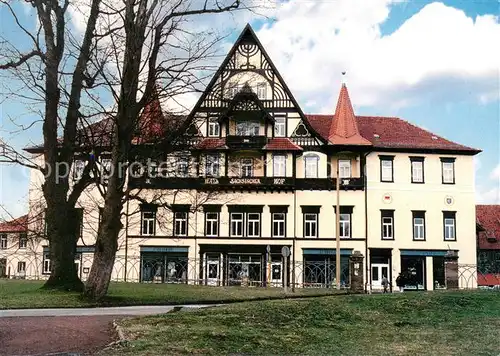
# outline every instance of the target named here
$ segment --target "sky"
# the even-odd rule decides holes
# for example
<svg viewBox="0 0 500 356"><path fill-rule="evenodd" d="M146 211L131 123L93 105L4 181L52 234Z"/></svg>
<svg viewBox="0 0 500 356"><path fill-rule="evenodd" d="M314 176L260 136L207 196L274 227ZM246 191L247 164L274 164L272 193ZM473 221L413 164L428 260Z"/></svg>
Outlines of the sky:
<svg viewBox="0 0 500 356"><path fill-rule="evenodd" d="M422 0L297 0L281 1L251 0L256 5L266 5L258 11L193 18L191 22L199 28L218 29L228 34L225 42L220 44L219 54L225 54L247 22L251 23L258 36L305 113L333 113L341 84L341 72L346 71L345 77L356 115L397 116L448 139L483 151L475 157L476 202L486 204L500 204L500 45L500 0L450 0L437 2ZM39 118L28 105L3 94L15 84L4 81L0 86L0 138L18 148L41 142L41 126L37 123L28 131L19 131L18 124L29 125ZM9 210L9 215L18 216L27 211L27 200L29 176L27 168L0 165L0 217L7 217L1 206ZM15 31L15 24L4 7L0 5L0 32L2 36L14 41L22 48L28 48L29 43L19 31ZM32 10L21 3L16 5L20 21L35 25ZM74 31L81 30L84 18L75 12L73 18ZM194 105L197 97L193 94L184 98L186 107Z"/></svg>

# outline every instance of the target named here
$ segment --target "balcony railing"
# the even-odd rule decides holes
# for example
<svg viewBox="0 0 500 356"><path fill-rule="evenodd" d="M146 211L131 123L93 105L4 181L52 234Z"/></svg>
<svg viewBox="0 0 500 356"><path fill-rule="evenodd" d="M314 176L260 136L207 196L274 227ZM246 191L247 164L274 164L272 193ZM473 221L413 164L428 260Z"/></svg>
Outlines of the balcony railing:
<svg viewBox="0 0 500 356"><path fill-rule="evenodd" d="M173 177L166 178L162 177L148 178L144 176L139 178L130 178L129 183L129 188L156 189L240 189L263 190L336 190L336 183L335 179L325 178L316 179L312 178L299 179L291 177L191 177L187 178ZM340 190L364 190L363 178L349 178L340 180Z"/></svg>
<svg viewBox="0 0 500 356"><path fill-rule="evenodd" d="M238 149L253 148L258 149L262 148L266 145L267 141L267 137L262 135L263 136L248 136L228 135L226 139L226 143L229 148Z"/></svg>

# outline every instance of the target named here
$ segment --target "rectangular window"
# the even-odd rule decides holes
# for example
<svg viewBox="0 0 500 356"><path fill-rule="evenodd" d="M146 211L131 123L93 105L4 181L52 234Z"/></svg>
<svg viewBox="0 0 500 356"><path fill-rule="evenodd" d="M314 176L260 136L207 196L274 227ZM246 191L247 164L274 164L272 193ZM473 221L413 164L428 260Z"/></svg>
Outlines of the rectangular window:
<svg viewBox="0 0 500 356"><path fill-rule="evenodd" d="M82 178L84 167L85 169L85 162L82 160L76 160L74 161L73 172L73 180L76 181L80 180Z"/></svg>
<svg viewBox="0 0 500 356"><path fill-rule="evenodd" d="M8 248L7 238L7 234L0 234L0 249L4 250Z"/></svg>
<svg viewBox="0 0 500 356"><path fill-rule="evenodd" d="M286 236L285 231L285 223L285 213L272 213L272 236L275 237L284 237Z"/></svg>
<svg viewBox="0 0 500 356"><path fill-rule="evenodd" d="M304 237L309 238L318 237L318 214L316 213L307 213L305 214L304 215Z"/></svg>
<svg viewBox="0 0 500 356"><path fill-rule="evenodd" d="M145 209L141 211L141 235L155 235L156 231L156 209Z"/></svg>
<svg viewBox="0 0 500 356"><path fill-rule="evenodd" d="M286 117L284 116L277 116L276 114L275 118L274 129L274 136L277 137L286 137Z"/></svg>
<svg viewBox="0 0 500 356"><path fill-rule="evenodd" d="M455 174L454 163L455 159L453 158L441 158L442 170L442 180L443 184L455 184Z"/></svg>
<svg viewBox="0 0 500 356"><path fill-rule="evenodd" d="M267 96L267 88L266 83L258 83L256 87L256 93L259 99L261 100L265 100Z"/></svg>
<svg viewBox="0 0 500 356"><path fill-rule="evenodd" d="M285 177L286 175L286 156L284 155L274 155L273 158L273 176L276 177Z"/></svg>
<svg viewBox="0 0 500 356"><path fill-rule="evenodd" d="M111 173L111 163L112 163L111 159L107 158L102 158L101 161L101 171L100 169L101 177L101 181L105 183L109 180Z"/></svg>
<svg viewBox="0 0 500 356"><path fill-rule="evenodd" d="M189 162L188 157L182 156L177 158L176 176L179 177L187 177L188 175L188 168Z"/></svg>
<svg viewBox="0 0 500 356"><path fill-rule="evenodd" d="M52 265L50 258L50 254L49 253L45 253L43 257L43 267L42 274L50 274Z"/></svg>
<svg viewBox="0 0 500 356"><path fill-rule="evenodd" d="M379 156L380 158L381 180L383 182L393 182L394 180L393 163L393 157L391 156Z"/></svg>
<svg viewBox="0 0 500 356"><path fill-rule="evenodd" d="M382 236L381 236L383 240L393 240L394 238L394 211L392 210L381 210L381 222L382 228L381 230Z"/></svg>
<svg viewBox="0 0 500 356"><path fill-rule="evenodd" d="M233 84L235 85L230 85L227 89L227 96L228 98L232 98L242 89L242 85Z"/></svg>
<svg viewBox="0 0 500 356"><path fill-rule="evenodd" d="M216 118L209 118L208 125L208 137L219 137L220 135L220 125Z"/></svg>
<svg viewBox="0 0 500 356"><path fill-rule="evenodd" d="M231 213L230 216L231 224L230 222L231 230L230 228L231 236L239 237L243 237L243 213Z"/></svg>
<svg viewBox="0 0 500 356"><path fill-rule="evenodd" d="M411 163L411 182L414 183L424 183L424 158L422 157L410 157Z"/></svg>
<svg viewBox="0 0 500 356"><path fill-rule="evenodd" d="M259 134L260 127L259 122L249 121L240 121L236 123L236 135L239 136L258 136Z"/></svg>
<svg viewBox="0 0 500 356"><path fill-rule="evenodd" d="M219 177L220 164L219 163L219 155L215 154L211 154L206 156L206 176L213 177Z"/></svg>
<svg viewBox="0 0 500 356"><path fill-rule="evenodd" d="M318 166L319 156L315 155L308 155L304 157L305 165L305 178L318 178Z"/></svg>
<svg viewBox="0 0 500 356"><path fill-rule="evenodd" d="M349 160L340 160L338 161L339 169L339 178L350 178L351 176L351 161Z"/></svg>
<svg viewBox="0 0 500 356"><path fill-rule="evenodd" d="M444 234L444 240L449 241L456 241L456 213L454 212L448 212L446 210L443 214Z"/></svg>
<svg viewBox="0 0 500 356"><path fill-rule="evenodd" d="M340 238L351 238L351 214L345 213L341 213L339 217L340 221L339 220L340 227L339 225L340 231Z"/></svg>
<svg viewBox="0 0 500 356"><path fill-rule="evenodd" d="M188 213L186 212L174 212L174 235L177 236L187 236L188 226Z"/></svg>
<svg viewBox="0 0 500 356"><path fill-rule="evenodd" d="M27 247L27 233L20 233L19 238L19 249L26 249Z"/></svg>
<svg viewBox="0 0 500 356"><path fill-rule="evenodd" d="M205 235L207 236L214 237L218 236L219 224L219 213L217 212L206 212L205 215Z"/></svg>
<svg viewBox="0 0 500 356"><path fill-rule="evenodd" d="M253 177L253 159L251 158L242 158L240 161L240 170L241 168L240 175L242 177Z"/></svg>
<svg viewBox="0 0 500 356"><path fill-rule="evenodd" d="M421 241L425 240L425 212L421 211L413 211L413 239Z"/></svg>
<svg viewBox="0 0 500 356"><path fill-rule="evenodd" d="M247 216L247 236L250 237L259 237L260 235L260 216L262 216L258 213L248 213Z"/></svg>
<svg viewBox="0 0 500 356"><path fill-rule="evenodd" d="M25 273L26 271L26 262L18 262L17 267L17 272L20 273Z"/></svg>

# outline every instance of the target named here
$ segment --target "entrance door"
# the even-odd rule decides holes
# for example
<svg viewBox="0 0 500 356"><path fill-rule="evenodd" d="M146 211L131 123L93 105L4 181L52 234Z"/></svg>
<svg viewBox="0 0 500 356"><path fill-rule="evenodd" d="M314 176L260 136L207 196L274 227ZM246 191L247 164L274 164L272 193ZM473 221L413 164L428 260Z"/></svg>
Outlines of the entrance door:
<svg viewBox="0 0 500 356"><path fill-rule="evenodd" d="M385 264L379 263L375 264L373 263L372 262L371 266L372 288L375 289L383 289L382 282L382 280L384 276L389 280L390 280L389 271L389 264Z"/></svg>
<svg viewBox="0 0 500 356"><path fill-rule="evenodd" d="M283 276L282 263L280 262L272 262L271 265L271 286L274 287L281 287L283 282L282 278Z"/></svg>
<svg viewBox="0 0 500 356"><path fill-rule="evenodd" d="M207 277L207 284L210 285L218 285L220 276L220 263L218 259L216 260L208 260L206 265Z"/></svg>

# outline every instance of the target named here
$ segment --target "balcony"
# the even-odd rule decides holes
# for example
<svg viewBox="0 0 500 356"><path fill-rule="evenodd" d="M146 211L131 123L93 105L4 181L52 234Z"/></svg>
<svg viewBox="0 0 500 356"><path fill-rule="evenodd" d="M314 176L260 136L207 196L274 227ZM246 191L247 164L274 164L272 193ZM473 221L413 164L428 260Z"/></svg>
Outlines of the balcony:
<svg viewBox="0 0 500 356"><path fill-rule="evenodd" d="M263 135L255 136L245 136L229 135L226 139L227 146L231 149L261 149L266 145L267 141L267 137Z"/></svg>
<svg viewBox="0 0 500 356"><path fill-rule="evenodd" d="M295 188L298 190L336 190L336 178L305 178L301 179L295 179ZM364 178L341 178L340 183L340 190L364 190Z"/></svg>

